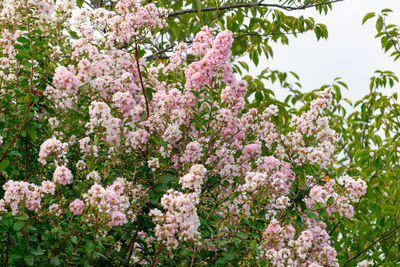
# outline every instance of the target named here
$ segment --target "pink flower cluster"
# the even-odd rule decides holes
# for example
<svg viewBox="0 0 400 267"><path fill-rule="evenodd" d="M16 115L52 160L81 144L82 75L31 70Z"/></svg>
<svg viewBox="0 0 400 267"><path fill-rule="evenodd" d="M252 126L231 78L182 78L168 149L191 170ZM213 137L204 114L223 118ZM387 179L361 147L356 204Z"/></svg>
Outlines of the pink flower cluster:
<svg viewBox="0 0 400 267"><path fill-rule="evenodd" d="M349 198L353 201L358 201L361 197L365 195L367 191L367 186L366 182L361 179L355 180L346 174L339 182L344 186L349 195Z"/></svg>
<svg viewBox="0 0 400 267"><path fill-rule="evenodd" d="M45 194L55 194L55 184L50 181L43 181L41 186L22 181L17 181L9 180L3 185L3 189L5 192L3 197L0 201L0 212L7 212L7 207L10 207L13 215L19 214L23 206L19 204L24 204L25 208L32 211L38 211L42 206L41 201Z"/></svg>
<svg viewBox="0 0 400 267"><path fill-rule="evenodd" d="M53 100L57 107L64 109L68 108L72 108L77 101L77 96L78 88L81 84L73 72L73 68L71 66L70 69L63 66L59 66L55 71L53 82L54 87L50 86L46 88L45 94L49 99Z"/></svg>
<svg viewBox="0 0 400 267"><path fill-rule="evenodd" d="M187 68L185 72L186 80L186 90L191 91L199 91L207 87L211 89L213 77L217 76L217 71L221 69L229 60L231 55L230 49L233 41L232 34L230 31L225 31L217 35L217 36L213 43L212 47L201 60L191 63Z"/></svg>
<svg viewBox="0 0 400 267"><path fill-rule="evenodd" d="M307 228L304 230L296 237L296 230L291 224L282 225L275 219L272 220L266 229L263 234L263 241L260 247L263 251L261 257L267 258L273 266L339 266L336 257L336 251L329 243L329 236L327 232L325 223L316 221L305 216L304 215L303 220Z"/></svg>
<svg viewBox="0 0 400 267"><path fill-rule="evenodd" d="M76 89L79 85L79 83L77 79L73 73L70 70L63 66L59 66L55 71L54 77L53 78L53 82L54 86L58 89L66 89L67 91ZM72 92L70 93L74 93L76 92Z"/></svg>
<svg viewBox="0 0 400 267"><path fill-rule="evenodd" d="M72 173L67 167L63 166L57 166L55 171L54 172L53 177L53 181L58 184L63 185L71 184L72 182L73 177Z"/></svg>
<svg viewBox="0 0 400 267"><path fill-rule="evenodd" d="M317 202L323 204L329 215L336 211L349 219L354 212L352 203L366 193L366 184L346 177L338 184L332 179L327 183L314 179L313 184L294 173L295 168L304 164L319 164L323 169L330 166L337 135L330 127L324 111L329 107L331 96L330 91L324 91L312 102L309 110L291 120L289 132L285 134L275 123L274 117L278 114L278 106L271 105L262 112L256 109L244 110L244 98L247 92L247 83L236 79L230 61L233 38L231 31L225 31L214 37L210 29L205 26L196 36L189 53L201 57L186 68L184 81L177 80L178 75L164 75L173 70L179 73L188 49L183 42L176 48L166 69L146 68L146 62L120 47L132 44L138 36L149 36L152 29L162 26L160 11L153 4L143 5L134 0L122 0L117 3L115 11L100 9L80 12L74 22L80 38L70 43L72 51L69 67L57 67L52 87L48 88L45 93L61 112L55 115L59 120L72 109L83 114L78 122L76 136L80 144L75 146L75 135L71 142L72 150L80 151L76 177L90 187L80 199L76 199L69 204L69 210L76 215L82 215L90 223L99 220L110 227L123 225L134 219L149 202L148 177L136 177L131 182L119 177L108 187L99 183L111 179L114 168L123 170L127 164L135 164L135 168L150 167L149 176L165 175L166 168L179 174L181 191L170 189L161 199L162 210L154 209L149 212L156 224L155 239L171 249L188 240L197 242L202 239L199 231L200 221L197 211L199 202L222 203L214 208L221 219L221 233L213 235L213 239L231 240L228 224L240 228L242 217L262 213L270 222L264 233L260 248L262 255L273 266L337 266L336 251L331 247L325 223L307 218L299 209L304 228L289 224L284 211L297 205L289 191L292 185L310 189L309 195L303 199L318 219ZM67 150L55 137L42 144L39 159L44 165L48 157L64 158ZM66 159L55 163L54 183L65 185L72 183L73 175L67 167ZM206 173L208 177L219 179L207 194L200 194ZM34 194L26 208L35 210L40 204ZM60 206L54 204L48 209L55 214L60 214ZM152 89L152 98L143 95L142 90ZM105 31L104 37L93 33L98 29ZM81 97L79 101L87 101L78 107L78 90ZM332 196L333 204L327 204ZM4 207L10 203L2 201Z"/></svg>
<svg viewBox="0 0 400 267"><path fill-rule="evenodd" d="M334 147L333 143L335 143L337 139L337 135L331 128L330 130L327 117L323 116L323 112L330 104L332 96L330 92L327 88L325 91L319 93L318 98L312 101L310 105L310 109L302 114L301 116L293 118L290 124L297 130L286 136L285 145L290 147L293 153L299 154L298 162L302 163L307 162L320 164L321 166L326 167L331 163ZM315 135L318 145L314 147L306 146L304 145L310 142L306 139L312 139Z"/></svg>
<svg viewBox="0 0 400 267"><path fill-rule="evenodd" d="M112 116L111 111L109 107L106 103L102 102L92 102L89 108L90 121L85 125L88 129L87 134L94 132L96 128L100 132L104 132L105 138L108 143L117 145L120 141L120 128L121 120Z"/></svg>
<svg viewBox="0 0 400 267"><path fill-rule="evenodd" d="M79 140L80 150L84 157L87 156L93 156L97 157L98 155L98 147L95 145L91 143L90 137L84 137L83 139Z"/></svg>
<svg viewBox="0 0 400 267"><path fill-rule="evenodd" d="M193 163L199 161L201 157L201 153L202 147L200 143L196 141L187 144L186 149L181 160L186 163Z"/></svg>
<svg viewBox="0 0 400 267"><path fill-rule="evenodd" d="M26 10L32 10L33 14L31 15L35 17L39 20L36 23L45 29L45 24L50 22L49 21L55 10L54 1L50 0L31 0L21 1L5 0L2 4L2 10L1 8L0 18L8 23L17 25L15 24L19 23L23 19L22 14L23 13L18 11L23 8Z"/></svg>
<svg viewBox="0 0 400 267"><path fill-rule="evenodd" d="M212 33L210 28L207 26L203 26L200 32L198 32L193 40L193 43L189 52L193 55L204 56L211 47L213 42L214 37Z"/></svg>
<svg viewBox="0 0 400 267"><path fill-rule="evenodd" d="M309 198L304 199L308 208L315 208L317 202L327 206L326 211L330 214L334 212L339 212L343 216L347 218L352 218L354 214L354 208L351 203L358 201L362 196L366 194L366 184L363 180L359 179L357 181L347 175L339 179L341 183L344 187L336 183L335 180L331 179L324 185L316 185L312 187L309 194ZM328 201L331 197L333 203L328 205Z"/></svg>
<svg viewBox="0 0 400 267"><path fill-rule="evenodd" d="M182 61L186 61L187 44L183 42L182 42L175 46L174 48L174 52L169 59L169 64L163 69L163 73L166 74L178 68L181 63L182 65Z"/></svg>
<svg viewBox="0 0 400 267"><path fill-rule="evenodd" d="M110 41L115 40L128 43L134 40L139 34L143 36L149 31L164 26L164 22L161 18L161 15L165 14L165 9L157 8L153 3L141 6L139 2L135 0L122 0L117 3L116 8L116 13L104 22L103 23L107 25L108 32L107 37Z"/></svg>
<svg viewBox="0 0 400 267"><path fill-rule="evenodd" d="M130 149L129 148L138 149L139 147L147 142L150 136L148 132L146 130L142 129L138 129L137 131L128 131L126 134L126 143L125 143L128 148L128 151L130 151Z"/></svg>
<svg viewBox="0 0 400 267"><path fill-rule="evenodd" d="M157 223L155 230L155 233L157 240L165 244L170 249L176 249L180 242L189 241L187 240L198 241L200 238L200 233L197 231L200 224L199 218L197 214L197 210L195 205L199 203L199 197L197 193L191 193L185 194L171 189L161 198L161 205L166 212L164 213L157 209L151 210L149 215L153 216L153 220Z"/></svg>
<svg viewBox="0 0 400 267"><path fill-rule="evenodd" d="M124 193L124 187L122 183L118 182L114 182L114 183L106 188L96 183L84 194L84 198L87 203L100 212L106 215L107 219L107 223L110 227L114 226L118 226L128 223L126 213L130 205L129 199Z"/></svg>
<svg viewBox="0 0 400 267"><path fill-rule="evenodd" d="M201 190L201 186L203 182L204 177L207 171L205 167L204 166L200 164L196 164L191 167L189 173L180 178L179 183L182 187L182 189L189 189L196 192L200 192Z"/></svg>
<svg viewBox="0 0 400 267"><path fill-rule="evenodd" d="M75 215L79 215L83 213L84 207L84 202L82 200L76 199L74 201L70 203L70 211Z"/></svg>
<svg viewBox="0 0 400 267"><path fill-rule="evenodd" d="M62 211L60 208L60 205L58 204L53 204L49 206L49 211L50 213L55 215L57 217L61 215Z"/></svg>
<svg viewBox="0 0 400 267"><path fill-rule="evenodd" d="M207 171L203 165L198 164L191 167L190 172L181 178L179 181L183 189L190 189L194 191L193 193L184 193L171 189L161 198L161 204L166 213L164 213L157 209L150 210L150 215L153 216L153 220L157 223L155 230L155 234L158 241L162 242L167 245L168 249L177 248L180 242L184 242L190 240L195 241L199 241L200 237L200 233L197 231L200 224L196 206L199 202L199 197L202 182Z"/></svg>
<svg viewBox="0 0 400 267"><path fill-rule="evenodd" d="M68 143L63 143L55 138L54 137L52 138L47 140L43 143L41 144L40 148L39 157L38 161L44 165L48 164L47 163L46 159L50 156L55 156L56 159L60 159L65 158L68 148Z"/></svg>

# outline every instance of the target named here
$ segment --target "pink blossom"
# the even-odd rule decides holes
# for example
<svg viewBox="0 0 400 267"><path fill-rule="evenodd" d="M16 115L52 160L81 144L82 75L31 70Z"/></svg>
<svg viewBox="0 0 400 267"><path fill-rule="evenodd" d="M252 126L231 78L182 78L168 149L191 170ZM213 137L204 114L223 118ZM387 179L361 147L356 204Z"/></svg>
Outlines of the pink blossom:
<svg viewBox="0 0 400 267"><path fill-rule="evenodd" d="M61 89L65 89L69 90L76 87L78 85L77 80L73 73L65 67L63 66L59 66L55 71L53 82L56 88Z"/></svg>
<svg viewBox="0 0 400 267"><path fill-rule="evenodd" d="M49 181L43 181L40 188L44 193L48 193L53 195L55 192L55 187L56 187L54 183L55 182Z"/></svg>
<svg viewBox="0 0 400 267"><path fill-rule="evenodd" d="M66 152L68 145L63 143L55 138L50 138L52 139L47 139L40 147L39 157L38 161L44 165L46 165L47 164L46 159L50 156L54 155L55 156L63 156Z"/></svg>
<svg viewBox="0 0 400 267"><path fill-rule="evenodd" d="M62 185L66 185L72 183L73 176L72 173L67 167L63 166L57 166L57 167L53 175L53 178L54 182Z"/></svg>
<svg viewBox="0 0 400 267"><path fill-rule="evenodd" d="M255 157L259 156L261 153L261 145L259 144L247 144L243 149L243 154L244 154L250 157L250 156Z"/></svg>
<svg viewBox="0 0 400 267"><path fill-rule="evenodd" d="M49 206L49 212L55 215L56 216L60 216L62 211L61 210L58 204L53 204Z"/></svg>
<svg viewBox="0 0 400 267"><path fill-rule="evenodd" d="M108 226L112 227L115 226L120 226L126 223L127 223L126 215L124 213L117 211L116 211L111 214L111 220L108 224Z"/></svg>
<svg viewBox="0 0 400 267"><path fill-rule="evenodd" d="M196 141L189 143L186 147L186 149L183 156L183 160L188 163L192 163L195 162L199 160L201 156L201 152L202 146Z"/></svg>
<svg viewBox="0 0 400 267"><path fill-rule="evenodd" d="M74 201L70 203L70 211L75 215L79 215L83 213L84 207L84 203L83 201L79 199L75 199Z"/></svg>

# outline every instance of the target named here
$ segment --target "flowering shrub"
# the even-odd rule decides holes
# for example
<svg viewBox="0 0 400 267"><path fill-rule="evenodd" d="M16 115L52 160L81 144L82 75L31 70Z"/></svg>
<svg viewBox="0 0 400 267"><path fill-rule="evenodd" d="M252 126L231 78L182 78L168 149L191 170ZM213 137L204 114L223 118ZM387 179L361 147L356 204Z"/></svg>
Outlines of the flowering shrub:
<svg viewBox="0 0 400 267"><path fill-rule="evenodd" d="M115 1L115 10L98 9L72 11L74 4L69 1L38 1L23 0L2 2L1 61L2 97L15 106L22 105L15 100L23 98L22 125L30 137L35 136L27 125L45 128L41 136L40 147L34 156L38 170L31 178L25 170L25 181L10 179L11 171L5 171L2 197L0 201L3 262L13 265L23 264L34 265L50 264L57 265L178 264L182 265L205 264L212 260L218 265L232 263L283 266L339 266L326 224L330 219L352 218L355 204L366 192L366 182L347 176L337 177L331 172L338 135L330 128L327 114L332 96L330 90L324 90L300 112L285 121L280 120L278 106L272 104L264 109L247 108L246 104L247 82L234 75L231 60L232 33L226 30L217 34L205 26L194 38L191 48L184 44L177 46L167 65L145 62L142 40L152 37L152 31L164 27L163 17L166 11L151 4L143 5L134 0ZM13 137L21 134L18 129L3 137L5 156L15 141ZM47 55L46 60L35 55L36 48L39 55ZM17 97L14 88L21 88Z"/></svg>

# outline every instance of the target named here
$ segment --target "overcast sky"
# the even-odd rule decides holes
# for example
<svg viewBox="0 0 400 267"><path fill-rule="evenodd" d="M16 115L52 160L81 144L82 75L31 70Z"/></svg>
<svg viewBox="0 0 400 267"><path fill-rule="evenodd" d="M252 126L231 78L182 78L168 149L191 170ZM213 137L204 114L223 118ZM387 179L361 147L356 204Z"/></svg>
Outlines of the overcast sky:
<svg viewBox="0 0 400 267"><path fill-rule="evenodd" d="M283 46L279 44L273 46L275 58L261 61L258 67L252 66L250 73L255 76L262 69L266 67L283 71L294 71L300 76L303 89L308 91L319 87L324 84L331 84L335 77L341 77L349 86L349 90L342 95L355 101L368 92L369 79L373 74L375 70L390 70L400 75L400 60L394 63L388 54L384 54L380 47L380 40L374 38L376 33L374 19L361 26L362 19L367 12L378 12L387 7L394 11L390 18L389 22L400 24L400 0L347 0L333 4L333 10L327 16L319 14L313 10L309 10L290 13L296 15L313 16L317 22L327 25L329 33L329 39L317 41L314 33L309 33L290 39L289 45ZM286 93L276 85L273 89L279 99L283 99Z"/></svg>

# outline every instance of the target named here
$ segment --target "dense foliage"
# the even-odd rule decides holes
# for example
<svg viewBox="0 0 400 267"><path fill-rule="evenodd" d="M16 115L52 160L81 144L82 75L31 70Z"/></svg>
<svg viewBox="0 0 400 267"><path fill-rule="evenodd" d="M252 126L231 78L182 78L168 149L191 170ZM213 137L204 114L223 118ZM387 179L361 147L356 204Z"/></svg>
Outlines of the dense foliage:
<svg viewBox="0 0 400 267"><path fill-rule="evenodd" d="M292 266L395 265L400 259L399 218L400 189L398 179L399 107L396 94L382 94L381 88L397 86L398 78L391 71L379 71L371 78L370 93L352 105L352 114L342 107L341 90L348 86L340 79L311 92L303 92L290 79L299 79L295 73L284 73L266 68L259 77L243 76L243 71L248 69L247 62L237 59L246 54L257 66L264 56L272 56L271 42L288 43L288 36L314 30L318 39L329 36L326 27L310 18L289 16L290 11L311 8L327 13L335 1L278 1L274 3L241 1L132 1L6 0L1 3L0 28L0 169L2 190L0 194L0 252L2 266L41 265L84 266L141 265L193 266L197 265ZM385 23L391 10L383 10L381 14L368 13L362 22L376 18L377 38L381 38L383 48L395 58L399 58L398 26ZM284 103L276 100L272 91L262 86L266 80L279 83L290 92Z"/></svg>

